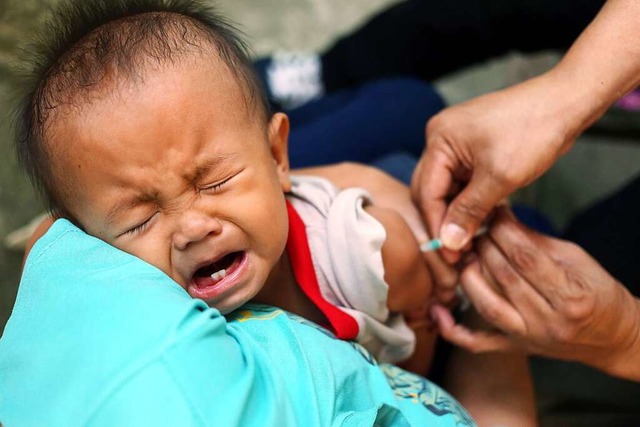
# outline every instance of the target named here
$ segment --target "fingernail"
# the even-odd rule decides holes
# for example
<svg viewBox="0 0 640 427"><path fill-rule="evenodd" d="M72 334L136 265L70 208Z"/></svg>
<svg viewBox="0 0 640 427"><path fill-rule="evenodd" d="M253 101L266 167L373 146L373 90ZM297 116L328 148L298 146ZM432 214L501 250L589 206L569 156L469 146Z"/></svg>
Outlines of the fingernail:
<svg viewBox="0 0 640 427"><path fill-rule="evenodd" d="M441 239L444 246L449 249L456 250L460 250L466 244L467 238L467 234L465 230L458 225L453 223L450 223L443 226L441 232Z"/></svg>

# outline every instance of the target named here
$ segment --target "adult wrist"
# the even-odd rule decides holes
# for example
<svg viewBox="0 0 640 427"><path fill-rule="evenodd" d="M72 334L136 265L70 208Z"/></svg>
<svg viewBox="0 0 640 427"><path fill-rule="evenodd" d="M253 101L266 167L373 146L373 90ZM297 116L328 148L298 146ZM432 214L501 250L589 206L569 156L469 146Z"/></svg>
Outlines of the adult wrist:
<svg viewBox="0 0 640 427"><path fill-rule="evenodd" d="M559 152L563 155L571 148L577 137L599 118L616 99L611 96L584 82L580 73L575 73L571 69L560 64L540 77L547 91L549 107L549 116L556 125L556 130L564 143Z"/></svg>
<svg viewBox="0 0 640 427"><path fill-rule="evenodd" d="M613 346L602 349L607 353L600 358L598 364L593 364L598 368L610 375L630 380L640 382L640 300L637 299L624 289L628 303L626 308L618 313L624 320L620 323L625 325L622 334L622 339Z"/></svg>
<svg viewBox="0 0 640 427"><path fill-rule="evenodd" d="M618 366L612 374L631 380L640 382L640 301L634 298L635 314L634 318L635 320L633 330L630 337L629 344L620 354L616 365Z"/></svg>

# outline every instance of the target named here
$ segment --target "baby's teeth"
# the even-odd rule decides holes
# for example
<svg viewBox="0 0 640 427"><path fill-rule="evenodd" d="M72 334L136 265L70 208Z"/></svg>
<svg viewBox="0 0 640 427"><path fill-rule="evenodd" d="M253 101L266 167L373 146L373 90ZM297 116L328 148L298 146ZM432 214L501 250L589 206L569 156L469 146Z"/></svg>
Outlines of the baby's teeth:
<svg viewBox="0 0 640 427"><path fill-rule="evenodd" d="M214 273L210 276L212 279L217 281L222 279L222 278L226 277L226 271L227 270L223 269L219 271Z"/></svg>

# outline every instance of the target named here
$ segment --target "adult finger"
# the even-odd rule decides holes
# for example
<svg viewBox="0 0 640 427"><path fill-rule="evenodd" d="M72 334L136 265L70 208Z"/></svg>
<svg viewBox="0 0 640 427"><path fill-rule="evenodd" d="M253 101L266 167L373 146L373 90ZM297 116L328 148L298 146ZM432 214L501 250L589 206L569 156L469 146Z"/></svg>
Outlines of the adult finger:
<svg viewBox="0 0 640 427"><path fill-rule="evenodd" d="M510 335L523 336L526 332L526 325L522 316L501 293L491 286L491 285L483 275L478 260L467 266L462 273L461 278L461 284L467 296L472 304L483 319L493 326Z"/></svg>
<svg viewBox="0 0 640 427"><path fill-rule="evenodd" d="M486 236L479 239L476 244L477 253L485 278L490 277L493 285L498 288L500 292L521 315L527 324L527 319L551 318L552 314L552 309L550 303L529 283L514 269L507 258L507 255L503 254L490 237Z"/></svg>
<svg viewBox="0 0 640 427"><path fill-rule="evenodd" d="M475 171L470 181L464 188L451 202L446 209L439 235L445 247L454 250L460 250L469 242L477 230L493 209L508 193L502 187L491 175L480 171Z"/></svg>
<svg viewBox="0 0 640 427"><path fill-rule="evenodd" d="M420 209L425 220L429 234L433 237L440 237L440 231L443 217L452 194L452 190L460 187L455 178L461 166L452 152L443 144L436 140L431 143L423 154L412 178L412 197ZM455 264L459 259L460 255L459 251L446 248L441 248L440 255L450 264Z"/></svg>
<svg viewBox="0 0 640 427"><path fill-rule="evenodd" d="M426 224L430 236L434 237L438 237L441 222L445 212L450 188L453 181L453 166L448 156L443 153L436 147L429 147L423 154L416 168L412 177L411 188L412 197L421 211Z"/></svg>
<svg viewBox="0 0 640 427"><path fill-rule="evenodd" d="M506 336L499 332L479 330L475 331L461 324L457 324L448 310L441 306L432 306L431 313L438 326L440 333L444 339L468 351L475 353L494 351L504 351L516 348L516 345Z"/></svg>
<svg viewBox="0 0 640 427"><path fill-rule="evenodd" d="M564 272L550 255L550 250L553 245L553 239L528 229L517 221L509 209L502 207L496 211L490 232L491 238L499 248L514 270L525 280L546 300L553 306L563 293L562 287L565 282Z"/></svg>

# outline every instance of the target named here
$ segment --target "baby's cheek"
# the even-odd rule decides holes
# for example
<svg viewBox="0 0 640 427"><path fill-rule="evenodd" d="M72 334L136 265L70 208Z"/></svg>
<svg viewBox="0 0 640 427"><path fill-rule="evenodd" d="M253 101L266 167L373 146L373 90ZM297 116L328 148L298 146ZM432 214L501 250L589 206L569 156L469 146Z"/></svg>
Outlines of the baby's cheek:
<svg viewBox="0 0 640 427"><path fill-rule="evenodd" d="M279 256L285 249L289 228L287 210L284 204L283 207L278 206L273 208L271 211L273 214L259 222L260 225L256 231L264 236L262 241L274 252Z"/></svg>

